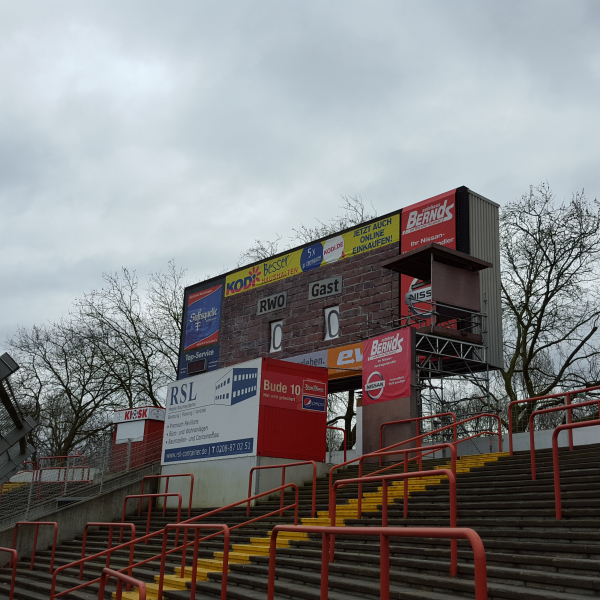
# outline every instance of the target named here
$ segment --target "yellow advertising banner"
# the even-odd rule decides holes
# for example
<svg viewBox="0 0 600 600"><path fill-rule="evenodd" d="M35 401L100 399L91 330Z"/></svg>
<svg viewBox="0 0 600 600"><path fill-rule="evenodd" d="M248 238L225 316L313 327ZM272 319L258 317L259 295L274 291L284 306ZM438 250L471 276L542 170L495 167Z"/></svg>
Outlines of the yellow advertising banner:
<svg viewBox="0 0 600 600"><path fill-rule="evenodd" d="M400 240L400 222L399 213L368 224L363 225L322 242L317 242L291 251L287 254L270 259L252 267L239 270L226 277L226 297L228 297L305 272L391 244Z"/></svg>

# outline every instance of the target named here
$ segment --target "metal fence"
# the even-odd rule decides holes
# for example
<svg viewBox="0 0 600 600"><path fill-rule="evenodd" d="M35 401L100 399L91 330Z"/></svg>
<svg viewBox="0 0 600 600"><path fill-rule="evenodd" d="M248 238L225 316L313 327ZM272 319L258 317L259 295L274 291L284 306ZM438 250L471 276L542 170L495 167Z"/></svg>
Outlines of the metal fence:
<svg viewBox="0 0 600 600"><path fill-rule="evenodd" d="M30 461L22 466L26 467L0 487L0 530L12 526L19 520L37 520L59 508L117 489L150 474L159 473L163 437L160 431L143 439L129 439L115 444L111 438L100 445L100 449L94 456L76 455L53 457L41 457L34 463Z"/></svg>

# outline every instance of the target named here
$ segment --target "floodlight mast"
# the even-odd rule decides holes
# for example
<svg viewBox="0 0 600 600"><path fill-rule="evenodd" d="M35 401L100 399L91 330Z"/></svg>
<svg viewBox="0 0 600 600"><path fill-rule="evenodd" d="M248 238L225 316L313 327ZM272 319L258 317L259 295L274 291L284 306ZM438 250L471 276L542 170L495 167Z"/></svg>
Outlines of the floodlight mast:
<svg viewBox="0 0 600 600"><path fill-rule="evenodd" d="M18 370L19 366L7 352L0 357L0 401L9 415L17 429L22 429L24 425L22 420L12 401L10 396L14 396L11 389L8 381L8 377ZM26 452L26 440L22 436L19 441L21 453ZM8 390L10 390L10 395Z"/></svg>

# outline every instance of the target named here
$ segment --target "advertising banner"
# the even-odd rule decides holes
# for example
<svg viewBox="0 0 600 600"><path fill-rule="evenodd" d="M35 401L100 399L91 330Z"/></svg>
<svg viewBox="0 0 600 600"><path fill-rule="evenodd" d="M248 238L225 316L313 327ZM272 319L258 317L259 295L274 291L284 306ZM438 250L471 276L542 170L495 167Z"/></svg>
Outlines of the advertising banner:
<svg viewBox="0 0 600 600"><path fill-rule="evenodd" d="M401 246L401 254L433 242L456 250L456 189L402 209ZM430 305L426 303L431 301L431 285L406 275L401 275L401 296L400 300L401 312L402 316L414 315L430 311Z"/></svg>
<svg viewBox="0 0 600 600"><path fill-rule="evenodd" d="M220 344L217 343L207 347L200 348L187 352L182 353L179 359L178 379L182 379L190 376L188 368L190 364L194 365L196 363L203 360L206 361L206 371L212 371L219 368L219 364Z"/></svg>
<svg viewBox="0 0 600 600"><path fill-rule="evenodd" d="M217 343L219 339L219 333L223 285L218 285L191 293L187 296L183 350L186 351Z"/></svg>
<svg viewBox="0 0 600 600"><path fill-rule="evenodd" d="M227 276L225 284L225 296L229 297L297 274L315 269L327 264L331 264L340 260L397 242L400 238L400 222L399 213L369 224L364 225L324 241L315 243L263 262L252 267L240 270Z"/></svg>
<svg viewBox="0 0 600 600"><path fill-rule="evenodd" d="M236 456L256 456L259 409L259 393L261 370L261 358L232 367L216 370L175 382L168 387L166 402L166 418L163 443L162 464L218 459Z"/></svg>
<svg viewBox="0 0 600 600"><path fill-rule="evenodd" d="M278 370L270 370L266 365L262 372L261 397L260 401L261 405L272 406L280 408L326 413L327 401L327 381L288 372L283 373Z"/></svg>
<svg viewBox="0 0 600 600"><path fill-rule="evenodd" d="M328 380L345 378L360 375L362 370L363 358L363 342L356 343L317 351L297 356L284 359L287 362L292 362L311 366L324 367L328 368Z"/></svg>
<svg viewBox="0 0 600 600"><path fill-rule="evenodd" d="M329 379L338 379L360 375L363 367L363 342L328 349L328 361L327 365L329 369Z"/></svg>
<svg viewBox="0 0 600 600"><path fill-rule="evenodd" d="M411 372L410 329L405 328L368 339L363 344L363 371L362 376L363 388L362 405L368 405L411 396Z"/></svg>

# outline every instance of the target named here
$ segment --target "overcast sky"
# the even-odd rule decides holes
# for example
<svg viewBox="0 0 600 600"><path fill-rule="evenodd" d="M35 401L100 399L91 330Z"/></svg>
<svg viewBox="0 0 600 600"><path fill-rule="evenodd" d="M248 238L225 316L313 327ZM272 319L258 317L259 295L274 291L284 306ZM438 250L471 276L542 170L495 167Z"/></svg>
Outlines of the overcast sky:
<svg viewBox="0 0 600 600"><path fill-rule="evenodd" d="M382 214L464 184L500 204L516 199L532 185L547 179L560 199L583 187L591 198L600 194L600 2L554 1L303 1L289 0L225 2L127 0L94 2L26 1L0 0L0 343L19 326L46 322L66 313L73 299L101 283L101 273L127 266L142 275L164 268L170 258L189 270L190 281L235 266L238 255L256 239L290 235L293 226L336 215L343 195L359 195Z"/></svg>

